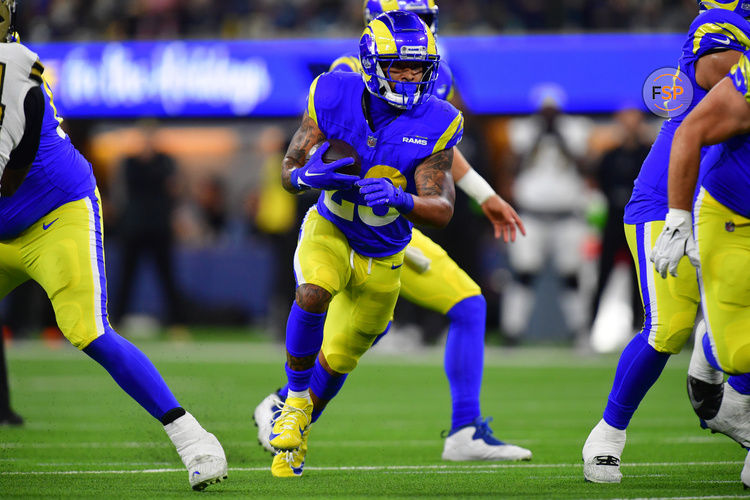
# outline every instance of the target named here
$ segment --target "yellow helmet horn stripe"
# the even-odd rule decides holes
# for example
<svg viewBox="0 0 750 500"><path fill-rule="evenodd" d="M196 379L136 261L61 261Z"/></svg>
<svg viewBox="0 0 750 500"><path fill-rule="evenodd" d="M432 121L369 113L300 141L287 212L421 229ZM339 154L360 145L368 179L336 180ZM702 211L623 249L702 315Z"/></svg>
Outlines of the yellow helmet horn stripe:
<svg viewBox="0 0 750 500"><path fill-rule="evenodd" d="M395 40L392 34L386 25L381 21L377 19L370 23L369 28L372 32L373 37L375 41L377 49L377 53L382 55L393 54L397 54L397 48Z"/></svg>
<svg viewBox="0 0 750 500"><path fill-rule="evenodd" d="M435 38L432 32L429 28L426 31L428 38L428 44L427 46L428 54L433 55L437 55L437 46Z"/></svg>
<svg viewBox="0 0 750 500"><path fill-rule="evenodd" d="M387 12L395 10L399 10L398 0L380 0L380 4L383 12Z"/></svg>
<svg viewBox="0 0 750 500"><path fill-rule="evenodd" d="M397 54L397 48L395 40L392 34L386 25L381 21L376 19L372 21L366 30L371 30L374 39L379 53L383 55L388 54ZM425 30L428 38L427 49L428 54L433 56L437 55L437 44L434 36L430 29Z"/></svg>
<svg viewBox="0 0 750 500"><path fill-rule="evenodd" d="M708 8L712 8L712 7L730 10L734 10L737 6L740 0L735 0L732 2L722 2L719 0L703 0L702 3Z"/></svg>

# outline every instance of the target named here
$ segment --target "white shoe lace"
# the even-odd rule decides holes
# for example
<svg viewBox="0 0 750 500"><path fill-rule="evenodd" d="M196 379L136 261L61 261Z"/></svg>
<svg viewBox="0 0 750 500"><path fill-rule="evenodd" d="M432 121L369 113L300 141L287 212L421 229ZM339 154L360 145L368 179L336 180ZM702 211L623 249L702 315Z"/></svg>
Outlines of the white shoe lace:
<svg viewBox="0 0 750 500"><path fill-rule="evenodd" d="M294 413L300 413L304 416L305 424L305 429L309 423L309 418L304 409L285 404L285 405L280 411L280 415L273 425L278 424L281 431L293 431L297 430L297 421L294 417Z"/></svg>

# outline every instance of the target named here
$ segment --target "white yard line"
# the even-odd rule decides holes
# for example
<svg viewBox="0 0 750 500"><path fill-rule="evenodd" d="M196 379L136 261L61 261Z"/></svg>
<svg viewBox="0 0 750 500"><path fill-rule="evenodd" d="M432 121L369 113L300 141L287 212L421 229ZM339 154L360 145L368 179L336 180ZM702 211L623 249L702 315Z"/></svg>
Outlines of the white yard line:
<svg viewBox="0 0 750 500"><path fill-rule="evenodd" d="M482 473L498 469L513 469L517 468L532 469L581 468L582 464L565 463L551 464L510 463L501 464L492 463L494 464L448 465L383 465L361 466L314 466L306 467L306 470L315 471L351 471L374 472L396 472L421 471ZM58 471L22 471L0 472L0 476L9 475L74 475L97 474L127 474L173 472L184 472L184 468L156 468L152 469L124 470L80 470ZM659 462L622 464L625 468L646 467L704 466L719 465L739 465L744 461L705 461L703 462ZM267 472L269 467L230 467L228 470L242 472Z"/></svg>

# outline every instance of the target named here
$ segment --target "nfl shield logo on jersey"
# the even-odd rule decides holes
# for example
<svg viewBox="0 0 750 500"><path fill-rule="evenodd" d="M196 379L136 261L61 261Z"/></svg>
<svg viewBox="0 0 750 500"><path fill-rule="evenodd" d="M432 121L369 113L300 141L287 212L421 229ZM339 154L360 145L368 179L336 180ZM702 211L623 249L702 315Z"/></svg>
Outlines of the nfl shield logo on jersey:
<svg viewBox="0 0 750 500"><path fill-rule="evenodd" d="M373 148L375 147L377 142L377 138L374 136L368 136L367 141L367 146Z"/></svg>

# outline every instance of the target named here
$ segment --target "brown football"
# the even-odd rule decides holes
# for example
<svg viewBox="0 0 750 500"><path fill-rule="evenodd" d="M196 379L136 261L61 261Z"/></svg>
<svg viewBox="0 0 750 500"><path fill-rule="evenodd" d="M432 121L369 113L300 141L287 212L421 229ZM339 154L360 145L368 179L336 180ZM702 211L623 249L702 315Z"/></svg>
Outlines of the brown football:
<svg viewBox="0 0 750 500"><path fill-rule="evenodd" d="M361 166L360 158L355 148L343 140L337 139L326 139L329 143L329 147L323 155L323 162L327 163L331 163L343 158L354 158L353 164L338 168L337 172L344 174L360 176ZM317 144L310 150L311 155L317 148L321 146L324 141Z"/></svg>

